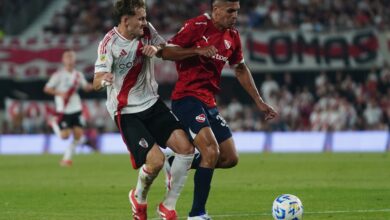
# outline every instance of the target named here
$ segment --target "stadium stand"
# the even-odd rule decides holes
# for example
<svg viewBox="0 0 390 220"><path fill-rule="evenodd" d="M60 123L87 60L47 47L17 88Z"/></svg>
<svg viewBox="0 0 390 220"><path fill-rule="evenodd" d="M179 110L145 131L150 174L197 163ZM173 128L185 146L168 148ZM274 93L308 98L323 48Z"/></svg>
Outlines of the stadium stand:
<svg viewBox="0 0 390 220"><path fill-rule="evenodd" d="M235 79L227 76L222 78L222 91L218 98L222 105L221 112L228 121L233 131L253 131L257 130L280 131L334 131L357 130L386 130L390 128L390 66L383 61L383 65L372 64L363 68L348 69L342 68L286 71L281 69L270 72L255 69L254 76L257 85L267 100L277 108L280 113L280 119L266 124L243 91L234 93L231 91L242 91ZM300 33L318 33L368 29L382 31L390 29L390 1L380 0L375 1L361 0L344 1L338 0L285 0L281 1L261 0L256 1L242 0L238 28L249 34L251 30L288 31ZM114 25L111 17L112 1L76 0L68 0L67 4L62 10L56 11L50 23L41 27L45 36L99 36ZM43 81L18 82L11 79L1 78L0 83L5 90L0 91L0 97L3 117L0 117L1 133L34 133L49 132L44 116L37 112L21 110L10 113L5 100L13 103L19 100L30 101L36 100L45 101L50 99L41 92ZM148 18L161 33L170 36L178 30L186 19L207 11L209 7L209 1L183 0L149 0L148 5ZM94 105L94 111L87 114L91 127L98 127L101 132L109 132L115 130L113 123L105 123L97 118L105 116L104 94L82 95L93 100L86 105ZM20 6L36 1L14 0L16 1L0 1L0 10L7 11L0 25L8 34L17 33L9 29L10 25L17 26L19 31L27 24L17 24L7 16L11 13L18 14L23 12ZM160 95L168 101L173 81L160 84ZM24 16L32 20L33 13ZM37 4L36 8L42 10L42 6ZM28 94L27 98L22 94Z"/></svg>

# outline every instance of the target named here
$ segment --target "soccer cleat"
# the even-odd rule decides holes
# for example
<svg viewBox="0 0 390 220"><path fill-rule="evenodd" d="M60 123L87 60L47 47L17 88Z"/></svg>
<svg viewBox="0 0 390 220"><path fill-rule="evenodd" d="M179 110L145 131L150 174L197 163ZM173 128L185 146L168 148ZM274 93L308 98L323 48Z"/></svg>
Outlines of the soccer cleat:
<svg viewBox="0 0 390 220"><path fill-rule="evenodd" d="M61 160L59 164L61 165L59 166L66 167L71 167L73 162L71 161L73 160Z"/></svg>
<svg viewBox="0 0 390 220"><path fill-rule="evenodd" d="M187 220L212 220L210 216L206 213L198 216L194 216L192 217L188 216Z"/></svg>
<svg viewBox="0 0 390 220"><path fill-rule="evenodd" d="M171 170L171 165L169 161L171 157L174 157L174 154L165 154L164 170L165 174L165 179L166 189L168 192L171 188L171 177L172 179Z"/></svg>
<svg viewBox="0 0 390 220"><path fill-rule="evenodd" d="M131 204L132 208L133 218L135 220L147 220L147 204L139 204L135 197L135 191L133 188L129 193L129 200Z"/></svg>
<svg viewBox="0 0 390 220"><path fill-rule="evenodd" d="M157 212L160 218L164 220L178 220L177 214L175 210L170 210L166 208L163 204L164 203L160 203L157 209Z"/></svg>

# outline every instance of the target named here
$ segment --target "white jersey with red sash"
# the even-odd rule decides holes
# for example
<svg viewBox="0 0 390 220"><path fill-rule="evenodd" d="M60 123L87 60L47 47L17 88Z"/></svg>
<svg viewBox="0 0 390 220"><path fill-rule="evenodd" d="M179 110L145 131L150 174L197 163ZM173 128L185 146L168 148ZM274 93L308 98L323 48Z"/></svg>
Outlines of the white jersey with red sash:
<svg viewBox="0 0 390 220"><path fill-rule="evenodd" d="M156 45L164 44L165 40L161 37L149 22L148 25L144 30L144 36L131 40L124 38L118 31L116 27L107 33L103 39L99 44L98 55L95 65L95 73L100 72L108 72L114 74L114 81L112 85L107 87L107 108L112 118L119 112L122 114L131 113L135 113L143 111L151 107L159 98L157 91L158 87L154 74L154 69L153 58L149 58L143 55L141 51L142 47L147 44Z"/></svg>
<svg viewBox="0 0 390 220"><path fill-rule="evenodd" d="M65 98L61 96L55 96L56 112L62 114L70 114L82 111L82 106L80 97L77 91L80 87L85 87L88 83L82 73L78 71L74 70L71 73L64 69L60 69L52 75L48 82L47 81L46 87L52 88L59 92L66 93Z"/></svg>

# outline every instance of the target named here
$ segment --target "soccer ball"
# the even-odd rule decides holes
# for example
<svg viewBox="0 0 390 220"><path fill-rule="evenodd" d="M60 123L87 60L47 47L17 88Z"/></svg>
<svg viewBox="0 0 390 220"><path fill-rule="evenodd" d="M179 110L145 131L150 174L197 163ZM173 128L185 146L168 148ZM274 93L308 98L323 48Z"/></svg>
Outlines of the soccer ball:
<svg viewBox="0 0 390 220"><path fill-rule="evenodd" d="M289 194L284 194L279 196L274 200L272 210L272 214L274 219L277 220L301 220L303 215L303 211L304 211L302 203L299 198L293 195Z"/></svg>

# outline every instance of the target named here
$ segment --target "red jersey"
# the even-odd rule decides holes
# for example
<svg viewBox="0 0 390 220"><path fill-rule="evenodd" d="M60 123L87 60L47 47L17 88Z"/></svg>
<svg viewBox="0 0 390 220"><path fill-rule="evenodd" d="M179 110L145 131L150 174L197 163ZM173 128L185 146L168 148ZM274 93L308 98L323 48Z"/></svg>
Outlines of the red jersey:
<svg viewBox="0 0 390 220"><path fill-rule="evenodd" d="M232 66L244 62L240 37L237 29L228 29L221 31L216 28L208 14L204 14L195 18L188 20L183 27L168 43L171 45L176 45L185 48L203 47L213 45L218 51L216 55L211 58L200 56L195 56L182 60L176 62L176 67L178 74L178 78L171 99L176 100L188 96L196 97L209 107L215 107L216 103L214 95L220 90L220 82L222 69L227 62Z"/></svg>

